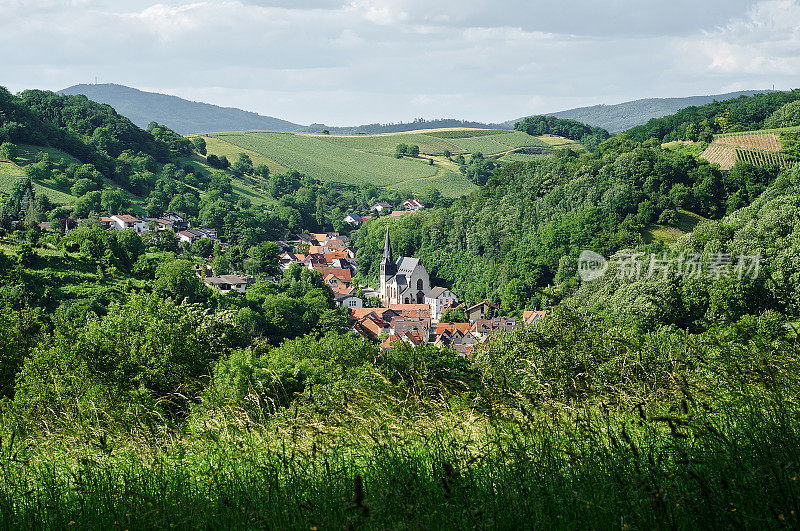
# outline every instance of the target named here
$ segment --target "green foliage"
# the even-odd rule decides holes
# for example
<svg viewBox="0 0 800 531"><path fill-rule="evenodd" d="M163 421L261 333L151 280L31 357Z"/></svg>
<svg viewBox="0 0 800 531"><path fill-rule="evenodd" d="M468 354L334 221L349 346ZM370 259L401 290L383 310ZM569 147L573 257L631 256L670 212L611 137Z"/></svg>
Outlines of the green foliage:
<svg viewBox="0 0 800 531"><path fill-rule="evenodd" d="M468 322L463 306L455 309L450 308L446 309L441 315L440 322L456 322L461 323Z"/></svg>
<svg viewBox="0 0 800 531"><path fill-rule="evenodd" d="M147 407L159 406L173 414L188 411L186 397L196 397L211 362L225 352L230 326L224 317L209 315L200 308L179 305L152 295L133 296L125 305L112 305L105 317L90 318L84 326L77 327L66 321L57 321L52 346L43 346L25 361L15 397L17 403L32 410L57 412L70 410L76 405L102 407L110 413L141 404Z"/></svg>
<svg viewBox="0 0 800 531"><path fill-rule="evenodd" d="M557 118L553 116L532 116L524 119L515 125L515 129L519 131L523 131L530 135L536 136L548 134L560 136L577 141L592 149L596 148L599 144L609 138L609 133L604 129L587 125L577 121Z"/></svg>
<svg viewBox="0 0 800 531"><path fill-rule="evenodd" d="M206 295L207 290L195 273L192 263L180 258L160 264L157 268L153 288L155 293L163 297L169 297L179 302L185 300L191 302L202 300Z"/></svg>
<svg viewBox="0 0 800 531"><path fill-rule="evenodd" d="M205 156L207 152L207 148L205 139L201 136L197 136L192 139L192 143L196 152L204 156Z"/></svg>

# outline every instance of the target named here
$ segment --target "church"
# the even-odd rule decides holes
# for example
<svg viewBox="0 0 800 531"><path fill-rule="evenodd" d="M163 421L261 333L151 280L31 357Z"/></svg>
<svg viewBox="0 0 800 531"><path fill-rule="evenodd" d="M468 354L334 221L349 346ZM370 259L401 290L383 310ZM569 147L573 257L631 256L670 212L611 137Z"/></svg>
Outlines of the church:
<svg viewBox="0 0 800 531"><path fill-rule="evenodd" d="M401 257L396 261L393 260L389 237L389 232L387 227L385 239L383 258L380 264L380 297L383 304L425 304L425 296L431 289L429 274L419 258Z"/></svg>

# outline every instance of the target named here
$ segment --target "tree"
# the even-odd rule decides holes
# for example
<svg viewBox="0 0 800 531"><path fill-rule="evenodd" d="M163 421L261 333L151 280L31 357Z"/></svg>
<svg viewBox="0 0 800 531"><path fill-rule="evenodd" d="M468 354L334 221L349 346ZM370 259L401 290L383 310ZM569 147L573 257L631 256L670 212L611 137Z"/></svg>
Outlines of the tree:
<svg viewBox="0 0 800 531"><path fill-rule="evenodd" d="M106 189L101 192L101 209L111 214L115 214L126 210L130 205L130 201L122 191L118 189Z"/></svg>
<svg viewBox="0 0 800 531"><path fill-rule="evenodd" d="M90 191L94 191L98 189L97 184L93 181L86 178L82 178L75 182L70 189L70 193L74 196L79 198L83 196Z"/></svg>
<svg viewBox="0 0 800 531"><path fill-rule="evenodd" d="M247 258L244 262L245 270L250 274L257 275L261 274L270 275L276 275L279 271L278 266L280 249L275 242L262 242L249 248L247 252Z"/></svg>
<svg viewBox="0 0 800 531"><path fill-rule="evenodd" d="M214 245L212 240L208 238L202 238L195 241L191 246L191 250L192 254L205 258L209 257L212 254Z"/></svg>
<svg viewBox="0 0 800 531"><path fill-rule="evenodd" d="M90 212L99 212L101 209L101 200L102 196L100 191L90 191L81 197L75 202L74 215L78 218L87 218Z"/></svg>
<svg viewBox="0 0 800 531"><path fill-rule="evenodd" d="M253 174L253 163L250 157L245 153L239 153L238 158L233 165L231 169L235 174L240 175L249 175Z"/></svg>
<svg viewBox="0 0 800 531"><path fill-rule="evenodd" d="M18 149L16 145L10 142L3 142L0 146L0 158L12 161L17 157L18 153Z"/></svg>
<svg viewBox="0 0 800 531"><path fill-rule="evenodd" d="M207 147L204 138L200 136L197 136L192 139L195 151L202 155L206 155L207 151Z"/></svg>
<svg viewBox="0 0 800 531"><path fill-rule="evenodd" d="M420 154L420 150L418 145L409 145L407 149L407 154L412 157L416 157Z"/></svg>
<svg viewBox="0 0 800 531"><path fill-rule="evenodd" d="M162 263L157 269L153 286L154 292L160 296L172 298L178 302L185 300L192 302L198 301L202 296L204 288L200 280L195 273L193 266L190 262L182 259L176 259L171 261Z"/></svg>
<svg viewBox="0 0 800 531"><path fill-rule="evenodd" d="M254 167L254 174L263 178L268 179L270 175L270 171L268 166L264 164L260 164Z"/></svg>
<svg viewBox="0 0 800 531"><path fill-rule="evenodd" d="M451 308L445 309L440 318L440 322L456 322L460 323L467 322L467 318L463 307L459 307L454 309Z"/></svg>
<svg viewBox="0 0 800 531"><path fill-rule="evenodd" d="M408 145L403 143L396 145L396 157L401 159L403 155L407 154L408 150Z"/></svg>

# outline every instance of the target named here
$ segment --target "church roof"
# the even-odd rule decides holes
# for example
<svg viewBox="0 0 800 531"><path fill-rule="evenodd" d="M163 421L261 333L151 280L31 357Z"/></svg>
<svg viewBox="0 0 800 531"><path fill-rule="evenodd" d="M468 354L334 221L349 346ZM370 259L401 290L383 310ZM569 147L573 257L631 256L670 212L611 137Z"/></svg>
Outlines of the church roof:
<svg viewBox="0 0 800 531"><path fill-rule="evenodd" d="M416 258L408 257L401 257L397 260L396 264L398 272L401 273L411 274L420 264L420 259Z"/></svg>

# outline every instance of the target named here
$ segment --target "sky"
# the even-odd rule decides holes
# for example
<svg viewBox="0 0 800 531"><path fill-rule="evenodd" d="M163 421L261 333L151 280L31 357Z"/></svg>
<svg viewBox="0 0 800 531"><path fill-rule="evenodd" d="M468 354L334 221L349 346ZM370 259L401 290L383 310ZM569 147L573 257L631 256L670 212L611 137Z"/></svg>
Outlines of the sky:
<svg viewBox="0 0 800 531"><path fill-rule="evenodd" d="M0 84L13 92L31 88L57 90L80 83L114 83L252 111L304 124L350 125L444 118L496 122L588 105L617 103L642 98L715 94L746 89L788 89L800 86L800 0L560 0L238 0L210 1L96 0L0 0Z"/></svg>

